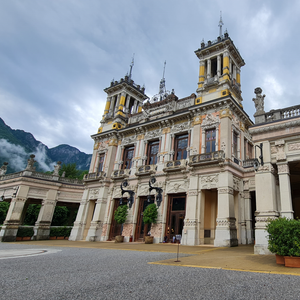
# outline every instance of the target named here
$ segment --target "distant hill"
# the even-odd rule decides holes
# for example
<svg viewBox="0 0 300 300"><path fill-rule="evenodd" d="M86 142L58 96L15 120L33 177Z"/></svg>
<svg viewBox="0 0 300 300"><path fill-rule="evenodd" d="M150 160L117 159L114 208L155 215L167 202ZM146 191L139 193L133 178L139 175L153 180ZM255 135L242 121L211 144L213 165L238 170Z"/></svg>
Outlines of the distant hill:
<svg viewBox="0 0 300 300"><path fill-rule="evenodd" d="M92 155L80 151L76 148L66 144L63 144L50 149L45 145L39 141L36 140L32 134L19 129L15 130L6 125L2 118L0 118L0 167L6 160L9 164L7 173L17 172L23 170L26 166L30 154L35 154L36 166L36 170L41 172L48 171L53 171L53 168L57 161L67 164L72 163L76 163L78 170L88 170Z"/></svg>

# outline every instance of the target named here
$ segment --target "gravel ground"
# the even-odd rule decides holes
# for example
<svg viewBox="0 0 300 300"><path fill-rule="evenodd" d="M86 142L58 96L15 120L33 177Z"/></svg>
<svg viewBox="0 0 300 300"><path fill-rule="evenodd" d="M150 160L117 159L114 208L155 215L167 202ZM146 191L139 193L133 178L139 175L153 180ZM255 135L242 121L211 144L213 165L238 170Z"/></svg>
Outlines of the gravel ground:
<svg viewBox="0 0 300 300"><path fill-rule="evenodd" d="M273 275L212 269L193 268L147 264L147 262L162 260L174 257L174 254L150 252L122 251L115 250L54 247L58 252L49 254L0 260L0 299L23 300L50 299L283 299L300 299L300 276ZM19 245L0 243L0 250L19 249L48 249L41 246ZM51 246L50 250L54 250Z"/></svg>

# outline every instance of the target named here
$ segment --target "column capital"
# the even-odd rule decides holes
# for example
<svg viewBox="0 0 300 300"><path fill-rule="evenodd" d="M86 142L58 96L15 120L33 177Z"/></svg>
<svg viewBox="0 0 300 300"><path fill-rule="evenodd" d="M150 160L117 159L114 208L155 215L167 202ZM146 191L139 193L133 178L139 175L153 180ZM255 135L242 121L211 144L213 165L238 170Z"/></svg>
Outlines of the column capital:
<svg viewBox="0 0 300 300"><path fill-rule="evenodd" d="M284 163L277 163L278 172L279 176L281 174L290 174L289 167L287 162L282 162Z"/></svg>

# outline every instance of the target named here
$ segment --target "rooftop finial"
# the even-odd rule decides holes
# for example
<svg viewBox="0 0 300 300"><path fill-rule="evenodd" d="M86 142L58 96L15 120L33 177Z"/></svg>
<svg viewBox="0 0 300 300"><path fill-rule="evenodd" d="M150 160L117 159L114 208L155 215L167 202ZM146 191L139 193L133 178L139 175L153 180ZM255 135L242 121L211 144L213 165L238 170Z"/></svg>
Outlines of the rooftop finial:
<svg viewBox="0 0 300 300"><path fill-rule="evenodd" d="M222 25L224 25L223 21L222 20L222 11L220 11L220 19L218 27L219 26L220 27L219 32L219 36L222 37Z"/></svg>
<svg viewBox="0 0 300 300"><path fill-rule="evenodd" d="M163 76L162 78L164 79L165 70L166 64L166 60L164 63Z"/></svg>
<svg viewBox="0 0 300 300"><path fill-rule="evenodd" d="M128 78L129 76L129 79L131 79L132 71L132 69L134 65L134 55L133 53L132 61L130 65L130 70Z"/></svg>

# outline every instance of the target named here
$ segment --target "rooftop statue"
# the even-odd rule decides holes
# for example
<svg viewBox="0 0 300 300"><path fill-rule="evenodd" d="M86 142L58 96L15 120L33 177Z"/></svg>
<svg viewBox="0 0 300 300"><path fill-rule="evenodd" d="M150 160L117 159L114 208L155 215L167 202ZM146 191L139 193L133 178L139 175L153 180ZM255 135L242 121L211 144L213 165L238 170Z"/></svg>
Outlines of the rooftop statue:
<svg viewBox="0 0 300 300"><path fill-rule="evenodd" d="M256 95L256 98L253 98L254 104L255 102L256 114L255 112L254 116L258 115L265 114L264 107L264 101L265 95L262 95L262 89L259 87L257 87L254 91Z"/></svg>

